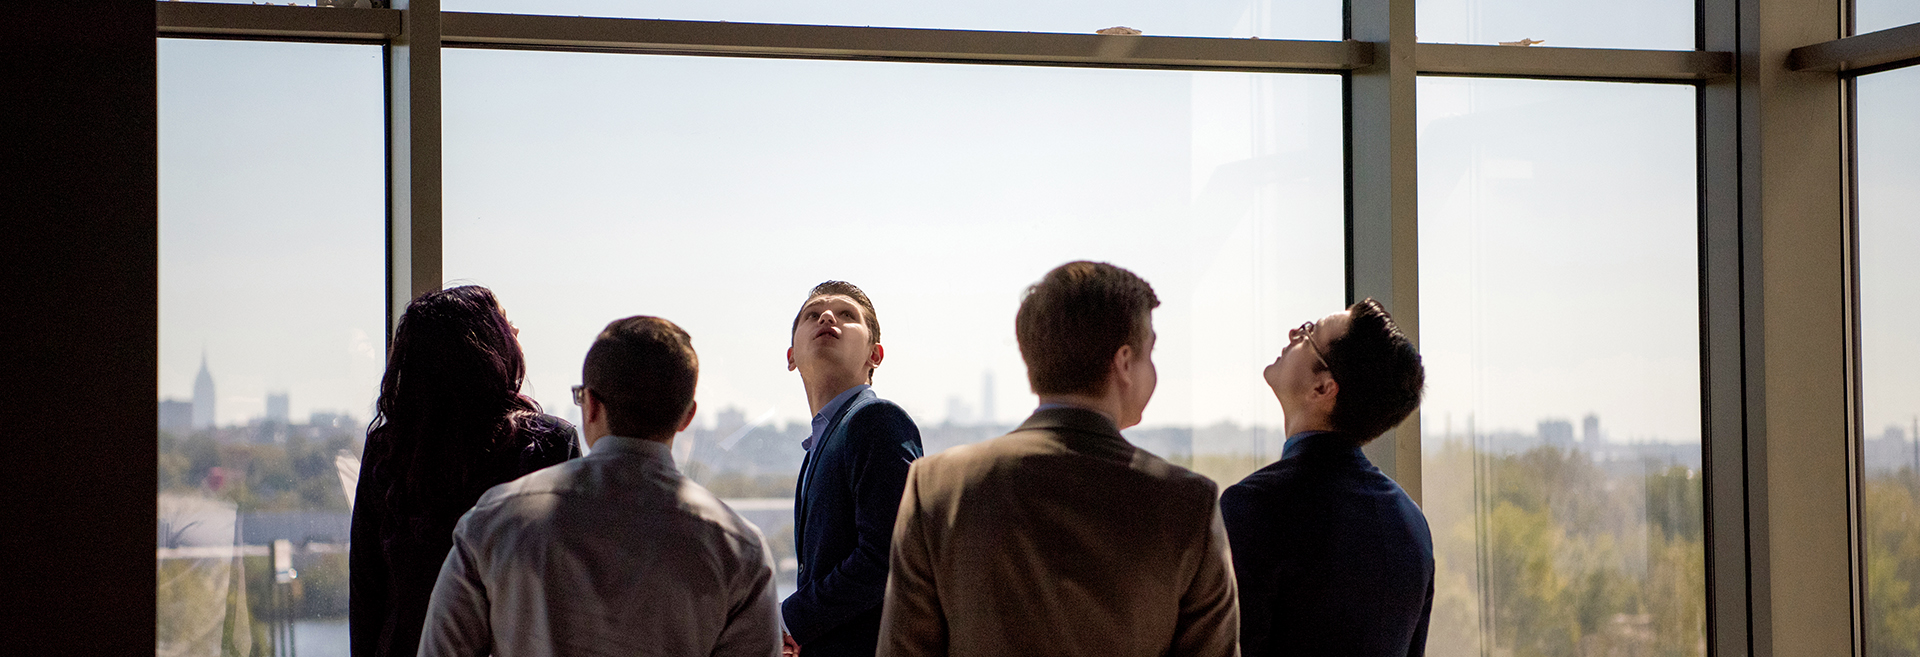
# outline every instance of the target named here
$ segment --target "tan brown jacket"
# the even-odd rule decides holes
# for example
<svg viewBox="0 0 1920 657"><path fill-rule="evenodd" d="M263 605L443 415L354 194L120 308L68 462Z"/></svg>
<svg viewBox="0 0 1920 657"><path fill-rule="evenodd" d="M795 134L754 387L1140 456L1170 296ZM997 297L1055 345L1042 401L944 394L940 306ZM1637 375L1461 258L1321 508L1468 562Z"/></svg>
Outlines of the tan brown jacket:
<svg viewBox="0 0 1920 657"><path fill-rule="evenodd" d="M1011 434L921 459L912 465L894 532L879 647L881 657L933 655L1085 655L1105 657L1177 655L1237 656L1238 618L1235 581L1213 482L1129 444L1106 416L1079 408L1056 407L1037 412Z"/></svg>

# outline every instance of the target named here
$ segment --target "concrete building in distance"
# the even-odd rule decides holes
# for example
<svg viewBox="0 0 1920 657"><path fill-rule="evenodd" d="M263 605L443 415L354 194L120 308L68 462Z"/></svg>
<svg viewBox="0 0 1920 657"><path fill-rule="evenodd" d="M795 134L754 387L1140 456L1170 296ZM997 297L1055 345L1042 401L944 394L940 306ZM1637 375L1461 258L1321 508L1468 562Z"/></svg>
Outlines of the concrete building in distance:
<svg viewBox="0 0 1920 657"><path fill-rule="evenodd" d="M289 392L282 391L277 393L268 393L266 397L266 410L265 419L270 423L277 423L281 425L290 425L290 415Z"/></svg>
<svg viewBox="0 0 1920 657"><path fill-rule="evenodd" d="M193 403L181 400L162 399L158 403L158 427L160 431L181 435L188 433L193 429Z"/></svg>

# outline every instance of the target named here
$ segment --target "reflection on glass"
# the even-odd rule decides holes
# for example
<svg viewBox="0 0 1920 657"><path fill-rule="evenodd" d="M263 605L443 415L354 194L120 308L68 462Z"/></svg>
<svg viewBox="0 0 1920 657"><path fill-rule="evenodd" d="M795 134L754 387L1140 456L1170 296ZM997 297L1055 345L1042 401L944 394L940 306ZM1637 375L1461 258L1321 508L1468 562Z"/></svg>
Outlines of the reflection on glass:
<svg viewBox="0 0 1920 657"><path fill-rule="evenodd" d="M384 142L381 51L373 46L160 40L159 45L160 237L159 426L156 641L159 655L257 654L346 655L348 509L361 441L383 366Z"/></svg>
<svg viewBox="0 0 1920 657"><path fill-rule="evenodd" d="M1416 4L1417 37L1420 42L1496 45L1526 42L1545 47L1586 47L1677 50L1692 50L1696 48L1694 0L1621 0L1614 2L1594 2L1583 0L1420 0Z"/></svg>
<svg viewBox="0 0 1920 657"><path fill-rule="evenodd" d="M1855 34L1862 34L1920 22L1920 4L1911 0L1854 0L1854 8Z"/></svg>
<svg viewBox="0 0 1920 657"><path fill-rule="evenodd" d="M793 488L810 416L799 377L785 368L791 321L810 286L827 279L851 280L869 293L885 326L886 359L874 379L879 393L902 404L919 423L927 453L1005 433L1034 407L1012 332L1022 290L1053 266L1074 259L1106 260L1130 268L1154 284L1164 304L1157 312L1159 388L1133 441L1228 484L1278 455L1280 413L1259 372L1285 345L1286 329L1343 305L1340 79L1332 76L1124 71L461 51L446 58L446 274L495 289L514 316L529 361L529 391L550 408L564 408L590 340L608 320L634 314L663 315L688 329L701 356L700 417L675 445L689 473L748 513L787 554Z"/></svg>
<svg viewBox="0 0 1920 657"><path fill-rule="evenodd" d="M1863 522L1867 568L1867 654L1879 657L1920 655L1920 339L1914 338L1920 323L1920 261L1913 256L1920 247L1920 122L1914 121L1913 108L1920 105L1920 67L1863 76L1857 80L1857 154L1859 275L1864 482Z"/></svg>
<svg viewBox="0 0 1920 657"><path fill-rule="evenodd" d="M1429 385L1422 412L1424 508L1433 529L1438 574L1428 655L1705 654L1696 250L1697 202L1693 91L1690 87L1549 81L1422 79L1419 84L1421 338Z"/></svg>
<svg viewBox="0 0 1920 657"><path fill-rule="evenodd" d="M1087 34L1115 26L1131 27L1148 35L1330 40L1342 39L1343 4L1337 0L1203 0L1181 3L1132 0L970 0L962 2L900 2L884 0L842 0L834 2L792 2L775 0L562 0L532 4L510 0L442 0L444 12L528 13L628 18L918 28L1047 32Z"/></svg>

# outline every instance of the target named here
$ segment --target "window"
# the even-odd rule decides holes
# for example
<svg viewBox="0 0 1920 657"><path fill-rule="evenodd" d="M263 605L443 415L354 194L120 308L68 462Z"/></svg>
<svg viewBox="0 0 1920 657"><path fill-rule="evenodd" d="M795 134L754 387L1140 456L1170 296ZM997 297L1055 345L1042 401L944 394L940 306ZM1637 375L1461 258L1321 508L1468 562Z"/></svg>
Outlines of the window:
<svg viewBox="0 0 1920 657"><path fill-rule="evenodd" d="M1423 355L1429 370L1422 412L1424 506L1434 535L1437 573L1428 655L1705 654L1705 577L1702 529L1696 164L1693 89L1685 86L1430 78L1420 80L1420 263Z"/></svg>
<svg viewBox="0 0 1920 657"><path fill-rule="evenodd" d="M1693 50L1695 46L1694 18L1697 4L1690 0L1629 0L1603 3L1572 0L1420 0L1416 4L1418 32L1420 42L1481 44L1490 45L1527 41L1529 46Z"/></svg>
<svg viewBox="0 0 1920 657"><path fill-rule="evenodd" d="M1864 471L1863 529L1867 576L1867 655L1920 655L1920 425L1920 340L1915 340L1915 327L1920 325L1920 263L1912 256L1920 246L1920 125L1913 120L1912 108L1920 105L1920 67L1858 77L1856 84L1860 365Z"/></svg>
<svg viewBox="0 0 1920 657"><path fill-rule="evenodd" d="M346 654L348 494L384 362L385 157L381 51L374 46L162 40L159 45L160 216L159 461L156 643L161 654Z"/></svg>
<svg viewBox="0 0 1920 657"><path fill-rule="evenodd" d="M701 418L675 445L690 474L726 498L775 498L747 504L748 516L784 547L792 492L810 416L798 377L784 368L791 322L808 289L822 280L845 279L863 287L876 302L887 352L874 384L917 419L928 453L1010 431L1034 406L1011 328L1022 290L1057 264L1076 259L1107 260L1131 269L1153 283L1164 304L1157 312L1159 388L1141 426L1128 432L1139 445L1230 484L1279 455L1281 417L1259 369L1278 355L1290 327L1343 306L1340 80L1335 76L1130 71L458 51L446 56L447 277L493 287L522 330L533 393L550 409L574 409L566 398L594 334L612 318L656 314L685 326L702 356Z"/></svg>
<svg viewBox="0 0 1920 657"><path fill-rule="evenodd" d="M1920 3L1915 3L1904 0L1854 0L1854 34L1862 34L1920 22Z"/></svg>

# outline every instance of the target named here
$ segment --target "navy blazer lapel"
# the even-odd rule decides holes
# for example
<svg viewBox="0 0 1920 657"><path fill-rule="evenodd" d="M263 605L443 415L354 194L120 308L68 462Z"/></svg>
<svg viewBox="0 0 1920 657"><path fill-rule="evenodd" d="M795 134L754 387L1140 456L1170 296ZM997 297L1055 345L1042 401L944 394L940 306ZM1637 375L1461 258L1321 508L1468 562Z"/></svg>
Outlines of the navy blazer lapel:
<svg viewBox="0 0 1920 657"><path fill-rule="evenodd" d="M863 400L876 396L872 389L868 388L851 398L839 408L835 415L825 427L803 459L802 471L796 487L796 512L794 534L797 550L805 533L805 523L813 496L807 493L815 478L814 473L819 467L820 458L815 458L823 453L827 445L851 410L860 405Z"/></svg>

